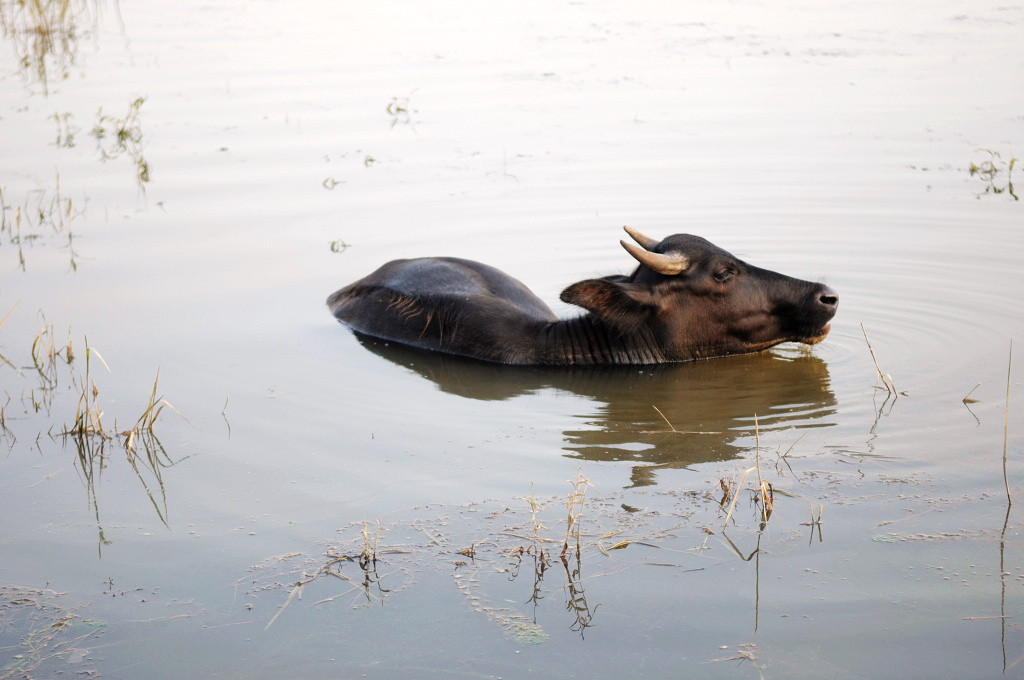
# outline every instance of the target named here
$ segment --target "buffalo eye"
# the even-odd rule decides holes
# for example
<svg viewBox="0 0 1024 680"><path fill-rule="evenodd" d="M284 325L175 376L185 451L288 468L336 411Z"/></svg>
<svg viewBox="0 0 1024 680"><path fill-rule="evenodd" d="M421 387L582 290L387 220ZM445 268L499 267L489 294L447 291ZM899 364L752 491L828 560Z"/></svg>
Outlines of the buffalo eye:
<svg viewBox="0 0 1024 680"><path fill-rule="evenodd" d="M735 271L730 268L723 268L716 271L713 276L716 282L723 284L729 281L735 275Z"/></svg>

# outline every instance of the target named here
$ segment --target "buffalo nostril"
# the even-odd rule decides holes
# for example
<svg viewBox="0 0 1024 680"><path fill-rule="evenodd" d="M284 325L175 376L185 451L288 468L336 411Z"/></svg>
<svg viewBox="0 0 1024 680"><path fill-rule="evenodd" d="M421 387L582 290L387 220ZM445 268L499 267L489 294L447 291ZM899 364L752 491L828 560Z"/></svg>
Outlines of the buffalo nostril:
<svg viewBox="0 0 1024 680"><path fill-rule="evenodd" d="M819 301L824 305L830 307L836 307L838 304L839 297L836 291L826 286L822 290L819 296Z"/></svg>

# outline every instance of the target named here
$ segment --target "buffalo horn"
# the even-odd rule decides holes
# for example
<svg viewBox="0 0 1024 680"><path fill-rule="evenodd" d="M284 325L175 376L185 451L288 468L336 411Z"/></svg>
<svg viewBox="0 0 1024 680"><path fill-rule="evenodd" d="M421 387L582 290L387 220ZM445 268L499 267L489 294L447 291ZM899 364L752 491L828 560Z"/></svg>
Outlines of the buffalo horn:
<svg viewBox="0 0 1024 680"><path fill-rule="evenodd" d="M648 251L652 251L661 242L648 236L629 226L624 226L624 230L641 246Z"/></svg>
<svg viewBox="0 0 1024 680"><path fill-rule="evenodd" d="M687 257L677 252L672 252L664 254L649 252L625 241L620 241L621 245L638 261L652 270L664 275L676 275L684 271L687 267L689 262Z"/></svg>

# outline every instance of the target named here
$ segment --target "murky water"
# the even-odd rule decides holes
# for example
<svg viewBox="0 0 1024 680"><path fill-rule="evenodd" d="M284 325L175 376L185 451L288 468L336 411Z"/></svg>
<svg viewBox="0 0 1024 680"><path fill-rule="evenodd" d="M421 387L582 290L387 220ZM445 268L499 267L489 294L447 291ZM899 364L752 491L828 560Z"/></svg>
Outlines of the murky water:
<svg viewBox="0 0 1024 680"><path fill-rule="evenodd" d="M1002 3L691 4L632 6L610 3L232 3L50 2L46 14L3 0L0 96L0 370L4 456L0 460L0 678L90 671L105 677L658 677L1015 677L1024 667L1024 574L1020 369L1006 382L1011 338L1024 353L1024 212L1015 187L1024 121L1024 7ZM633 260L616 244L626 223L654 236L695 232L754 264L836 287L842 302L829 339L813 348L783 346L759 355L650 369L516 370L426 354L354 336L328 314L325 296L395 257L450 255L486 261L527 283L559 312L558 291L583 277L628 271ZM561 560L571 483L588 479L579 534ZM775 494L769 521L751 500L759 473L748 474L726 527L732 492L756 463ZM107 434L60 436L90 412ZM900 396L880 389L863 331ZM1019 502L1007 513L1002 457L1006 422L1009 490ZM130 429L167 401L152 429ZM357 558L368 542L378 548L377 564Z"/></svg>

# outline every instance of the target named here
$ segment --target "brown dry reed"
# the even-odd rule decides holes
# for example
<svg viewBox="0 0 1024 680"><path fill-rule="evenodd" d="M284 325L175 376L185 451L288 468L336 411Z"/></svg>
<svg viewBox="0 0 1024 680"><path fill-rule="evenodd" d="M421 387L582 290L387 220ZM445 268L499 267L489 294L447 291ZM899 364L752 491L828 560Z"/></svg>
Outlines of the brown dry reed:
<svg viewBox="0 0 1024 680"><path fill-rule="evenodd" d="M147 404L143 412L129 429L119 431L115 422L113 432L104 428L103 419L104 413L98 405L99 390L91 372L92 359L93 353L110 372L109 367L99 352L89 345L86 336L85 341L86 368L84 377L78 385L80 392L74 423L70 428L66 427L60 434L77 438L96 437L106 440L120 437L128 454L132 455L136 452L138 439L144 435L152 436L156 422L166 406L188 423L193 425L184 415L162 396L157 396L160 371L158 370ZM70 344L66 354L70 353Z"/></svg>
<svg viewBox="0 0 1024 680"><path fill-rule="evenodd" d="M877 377L878 377L889 394L894 396L894 398L898 398L899 394L894 384L891 374L883 373L879 365L875 352L872 347L869 340L863 323L860 323L868 347L875 365Z"/></svg>
<svg viewBox="0 0 1024 680"><path fill-rule="evenodd" d="M577 556L579 556L581 548L580 543L580 520L583 515L583 509L586 498L586 492L588 487L596 489L589 479L579 469L577 476L566 481L573 486L568 495L567 502L568 512L566 534L560 556L564 559L565 555L569 548L570 540L575 539Z"/></svg>
<svg viewBox="0 0 1024 680"><path fill-rule="evenodd" d="M1007 472L1007 453L1008 431L1009 404L1011 381L1012 359L1012 340L1011 338L1009 352L1007 378L1007 388L1004 427L1004 443L1002 460L1004 481L1007 497L1008 505L1012 507L1012 499L1009 488Z"/></svg>
<svg viewBox="0 0 1024 680"><path fill-rule="evenodd" d="M543 547L544 540L541 536L541 531L548 528L537 520L537 512L539 505L535 497L533 481L531 484L531 494L527 501L531 512L532 534L532 540L533 544L527 552L532 550L534 554L542 560L546 559L546 552Z"/></svg>
<svg viewBox="0 0 1024 680"><path fill-rule="evenodd" d="M377 561L377 553L379 542L380 534L383 528L378 518L372 541L368 530L368 521L364 520L363 524L362 533L364 541L363 549L359 556L359 564L365 571L371 564L375 566Z"/></svg>
<svg viewBox="0 0 1024 680"><path fill-rule="evenodd" d="M734 494L723 526L727 527L739 496L739 492L743 487L747 477L752 472L757 472L758 486L755 492L754 501L759 504L761 515L761 527L763 528L770 518L774 508L774 490L771 484L762 478L760 468L759 422L755 413L755 465L744 472ZM727 490L724 484L722 484L723 490Z"/></svg>

